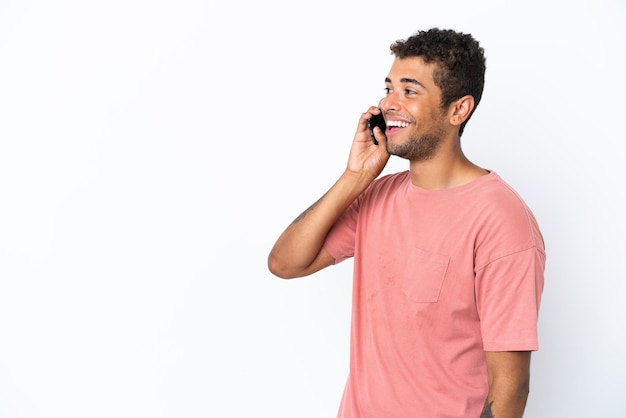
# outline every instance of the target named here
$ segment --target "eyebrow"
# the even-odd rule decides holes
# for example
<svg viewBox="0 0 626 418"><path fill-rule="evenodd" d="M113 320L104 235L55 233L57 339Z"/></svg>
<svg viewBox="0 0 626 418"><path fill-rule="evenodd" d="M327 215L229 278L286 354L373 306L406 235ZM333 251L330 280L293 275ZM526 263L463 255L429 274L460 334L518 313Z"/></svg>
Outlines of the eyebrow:
<svg viewBox="0 0 626 418"><path fill-rule="evenodd" d="M425 88L425 86L417 80L416 79L408 78L405 77L400 79L400 82L404 84L414 84L419 86L423 88ZM387 76L385 79L385 83L391 83L391 81Z"/></svg>

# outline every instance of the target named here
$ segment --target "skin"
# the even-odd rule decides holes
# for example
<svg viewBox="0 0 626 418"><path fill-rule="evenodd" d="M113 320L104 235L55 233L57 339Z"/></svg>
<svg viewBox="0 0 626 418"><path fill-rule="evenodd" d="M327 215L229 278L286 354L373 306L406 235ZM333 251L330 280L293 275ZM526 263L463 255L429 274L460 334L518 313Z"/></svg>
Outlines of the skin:
<svg viewBox="0 0 626 418"><path fill-rule="evenodd" d="M468 118L474 106L473 96L465 96L452 103L447 109L441 109L441 90L435 85L432 75L435 64L426 64L419 58L395 59L386 82L387 96L382 99L379 105L385 115L386 122L397 120L410 122L409 126L400 130L387 129L387 148L390 153L409 159L412 182L417 186L433 190L451 188L470 182L488 172L470 162L462 151L458 132L460 124Z"/></svg>
<svg viewBox="0 0 626 418"><path fill-rule="evenodd" d="M332 265L335 261L323 247L324 240L331 227L348 207L382 171L392 154L409 160L411 180L414 185L428 190L440 190L465 185L488 172L469 161L461 149L459 127L470 115L474 107L473 96L463 96L444 109L441 108L441 92L433 80L434 64L428 64L418 57L395 59L385 81L386 94L377 107L371 107L360 116L345 171L327 193L292 222L278 238L268 257L268 268L276 276L287 279L306 276ZM480 418L522 418L528 393L530 352L485 352L489 378L489 392ZM376 127L375 136L380 145L373 145L367 124L368 118L383 111L388 128L384 134ZM404 122L406 126L394 127L394 122Z"/></svg>
<svg viewBox="0 0 626 418"><path fill-rule="evenodd" d="M527 351L520 352L485 352L489 377L489 392L481 418L522 418L529 392L530 368L531 353Z"/></svg>

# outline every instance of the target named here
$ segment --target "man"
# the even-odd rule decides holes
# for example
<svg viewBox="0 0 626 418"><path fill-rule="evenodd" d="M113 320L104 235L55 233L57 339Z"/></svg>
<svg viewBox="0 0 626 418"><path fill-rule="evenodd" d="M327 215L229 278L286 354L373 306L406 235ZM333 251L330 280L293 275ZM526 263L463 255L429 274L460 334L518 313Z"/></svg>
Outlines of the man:
<svg viewBox="0 0 626 418"><path fill-rule="evenodd" d="M476 166L464 155L459 141L464 128L481 99L486 65L483 49L470 34L432 28L390 45L395 58L385 82L386 94L377 107L370 107L360 118L344 173L325 195L289 225L276 242L268 258L269 271L281 278L303 277L354 256L354 271L350 371L338 414L339 418L399 418L522 417L529 390L530 352L538 349L537 324L545 264L544 242L534 216L518 194L493 171ZM409 160L409 171L378 177L392 154ZM382 112L387 126L385 132L375 127L376 146L369 135L368 120Z"/></svg>

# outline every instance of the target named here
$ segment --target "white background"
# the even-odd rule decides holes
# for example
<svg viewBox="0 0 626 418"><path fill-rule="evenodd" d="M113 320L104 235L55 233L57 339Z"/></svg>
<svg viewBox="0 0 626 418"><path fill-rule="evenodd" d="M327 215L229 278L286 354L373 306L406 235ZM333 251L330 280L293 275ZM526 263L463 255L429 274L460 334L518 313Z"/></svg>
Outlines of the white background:
<svg viewBox="0 0 626 418"><path fill-rule="evenodd" d="M343 170L359 114L380 99L391 59L389 44L422 28L448 27L474 34L486 50L488 68L484 96L461 141L467 154L477 164L496 171L520 193L535 212L543 231L549 257L540 323L540 350L533 355L531 392L526 418L624 417L626 413L626 275L624 66L626 5L620 1L422 2L418 1L302 2L274 1L26 1L0 0L0 418L84 418L229 417L334 418L347 374L351 261L307 278L284 282L267 272L266 255L283 228L327 190ZM388 171L408 168L403 160L390 160Z"/></svg>

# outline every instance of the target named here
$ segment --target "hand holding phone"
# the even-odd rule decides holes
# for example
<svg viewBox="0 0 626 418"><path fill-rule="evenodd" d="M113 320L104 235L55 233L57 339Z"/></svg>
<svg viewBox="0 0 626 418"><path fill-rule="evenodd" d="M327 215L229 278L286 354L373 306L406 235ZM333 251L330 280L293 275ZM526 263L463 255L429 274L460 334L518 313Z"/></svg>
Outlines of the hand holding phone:
<svg viewBox="0 0 626 418"><path fill-rule="evenodd" d="M372 140L375 145L378 145L378 141L375 138L373 129L377 126L380 128L383 133L385 132L386 128L386 126L384 118L381 112L380 114L374 115L368 120L368 124Z"/></svg>

